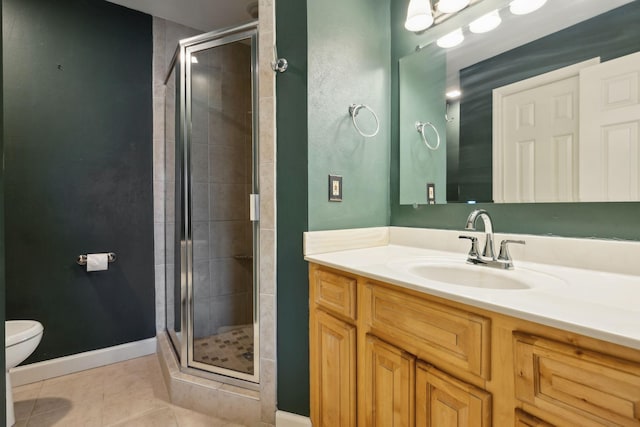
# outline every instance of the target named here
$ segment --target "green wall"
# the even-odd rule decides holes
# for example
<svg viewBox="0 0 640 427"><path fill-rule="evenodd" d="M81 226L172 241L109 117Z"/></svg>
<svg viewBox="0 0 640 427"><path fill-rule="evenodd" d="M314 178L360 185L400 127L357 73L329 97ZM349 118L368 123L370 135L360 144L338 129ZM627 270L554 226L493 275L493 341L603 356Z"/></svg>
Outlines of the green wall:
<svg viewBox="0 0 640 427"><path fill-rule="evenodd" d="M397 66L392 65L391 126L391 224L397 226L455 229L462 229L467 216L474 208L485 208L491 212L496 230L502 232L563 236L572 237L589 237L615 239L640 240L640 203L610 203L498 204L480 204L471 206L464 204L451 204L432 206L422 206L415 209L411 206L403 206L399 204L399 105L398 94L399 82ZM396 2L391 2L392 64L397 64L399 59L413 51L416 45L424 43L427 39L425 35L419 35L406 31L403 26L406 15L406 2ZM625 28L614 28L608 37L616 37L623 33Z"/></svg>
<svg viewBox="0 0 640 427"><path fill-rule="evenodd" d="M277 113L277 317L277 401L279 410L305 415L309 414L308 326L308 302L307 265L302 256L302 233L308 230L307 193L307 75L306 2L298 0L277 0L276 5L276 22L278 54L289 61L289 68L284 74L276 73Z"/></svg>
<svg viewBox="0 0 640 427"><path fill-rule="evenodd" d="M308 86L309 230L318 230L387 225L389 218L389 130L390 64L389 2L381 0L323 0L307 2L308 32ZM348 106L355 103L368 105L378 114L381 129L376 137L366 139L356 132L348 112ZM343 202L328 202L328 174L343 175ZM361 110L357 118L365 133L371 133L375 128L369 112Z"/></svg>
<svg viewBox="0 0 640 427"><path fill-rule="evenodd" d="M286 73L277 74L277 217L278 355L278 409L303 415L309 415L308 326L308 282L307 263L302 259L302 232L315 230L387 225L389 220L389 131L390 63L389 4L384 0L324 1L277 0L276 5L276 22L278 54L290 61ZM366 104L375 110L380 119L380 132L376 137L366 139L357 134L348 116L348 106L354 103ZM343 176L343 202L328 202L328 177L329 173ZM372 123L366 112L361 112L362 127L368 132Z"/></svg>
<svg viewBox="0 0 640 427"><path fill-rule="evenodd" d="M399 63L399 70L403 84L400 87L400 139L403 148L400 152L400 203L405 204L427 204L427 182L435 185L436 204L446 202L446 183L447 123L445 118L446 110L445 90L446 86L446 59L443 55L433 56L434 46L429 46L421 51L403 58ZM440 145L437 150L429 149L425 144L423 138L417 131L415 125L417 121L430 123L437 129L440 136ZM433 147L437 145L437 135L430 126L425 126L424 131L427 142Z"/></svg>
<svg viewBox="0 0 640 427"><path fill-rule="evenodd" d="M41 321L45 329L41 343L25 364L144 339L155 336L155 298L153 252L152 147L152 33L151 16L99 0L3 0L3 78L5 182L6 312L7 319L33 319ZM118 255L107 271L89 273L75 262L78 255L112 251Z"/></svg>

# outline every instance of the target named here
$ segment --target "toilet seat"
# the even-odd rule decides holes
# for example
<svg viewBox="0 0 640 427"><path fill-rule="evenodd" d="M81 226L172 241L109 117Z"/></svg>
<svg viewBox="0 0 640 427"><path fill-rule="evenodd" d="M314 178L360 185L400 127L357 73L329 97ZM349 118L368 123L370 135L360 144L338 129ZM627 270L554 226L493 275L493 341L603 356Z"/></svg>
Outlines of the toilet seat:
<svg viewBox="0 0 640 427"><path fill-rule="evenodd" d="M5 322L5 384L6 388L5 393L6 399L6 426L13 426L15 423L15 416L11 381L10 370L28 358L40 343L43 333L44 328L40 322L33 320L14 320Z"/></svg>
<svg viewBox="0 0 640 427"><path fill-rule="evenodd" d="M36 321L16 320L5 321L5 348L11 347L33 338L44 331L42 324Z"/></svg>

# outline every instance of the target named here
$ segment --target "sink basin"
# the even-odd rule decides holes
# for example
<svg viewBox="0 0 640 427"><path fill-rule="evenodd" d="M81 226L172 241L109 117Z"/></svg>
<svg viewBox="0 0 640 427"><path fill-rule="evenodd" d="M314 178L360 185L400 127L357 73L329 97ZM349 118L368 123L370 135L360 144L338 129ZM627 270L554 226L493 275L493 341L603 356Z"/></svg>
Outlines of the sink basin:
<svg viewBox="0 0 640 427"><path fill-rule="evenodd" d="M506 290L527 290L547 285L553 282L560 283L560 279L541 272L517 267L513 270L501 270L483 266L467 264L464 260L455 260L436 258L429 258L389 263L388 266L393 269L402 272L427 280L459 286L483 289Z"/></svg>
<svg viewBox="0 0 640 427"><path fill-rule="evenodd" d="M514 276L509 276L508 273L513 273L497 270L491 270L487 267L468 265L415 265L408 268L408 273L430 280L461 286L492 289L531 289L531 284L525 282Z"/></svg>

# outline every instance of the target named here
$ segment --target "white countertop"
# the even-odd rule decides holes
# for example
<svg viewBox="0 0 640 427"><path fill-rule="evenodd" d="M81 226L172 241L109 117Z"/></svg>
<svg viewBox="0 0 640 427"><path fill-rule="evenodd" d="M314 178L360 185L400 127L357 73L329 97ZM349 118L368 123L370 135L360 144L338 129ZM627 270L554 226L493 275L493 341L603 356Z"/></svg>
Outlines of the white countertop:
<svg viewBox="0 0 640 427"><path fill-rule="evenodd" d="M530 289L491 289L454 285L427 279L410 273L396 266L403 263L442 256L443 261L465 264L468 242L458 242L457 235L465 233L453 231L383 227L374 229L347 230L342 234L336 231L305 233L305 259L309 261L481 308L600 339L640 350L640 276L633 270L640 261L640 244L621 242L622 248L612 248L613 241L596 241L588 239L568 239L534 236L509 235L508 238L524 238L530 247L528 256L521 250L521 259L512 251L517 274L530 273L528 277L536 277L535 273L540 272L540 283ZM579 253L586 252L593 256L607 256L598 245L605 245L609 254L633 252L630 256L635 261L633 268L620 266L624 273L614 272L620 256L608 263L608 271L577 268L575 259L567 266L536 262L537 253L549 253L548 245L564 246L575 257L568 240L574 241L581 247ZM454 251L412 246L409 237L418 235L424 243L436 237L438 242L432 245L442 247L443 242L454 238L454 244L464 249ZM367 243L366 239L354 238L354 232L362 236L369 235L373 238ZM468 268L487 269L482 266L468 266ZM551 275L554 280L545 280L545 275ZM333 244L326 244L328 235ZM384 229L390 231L385 238Z"/></svg>

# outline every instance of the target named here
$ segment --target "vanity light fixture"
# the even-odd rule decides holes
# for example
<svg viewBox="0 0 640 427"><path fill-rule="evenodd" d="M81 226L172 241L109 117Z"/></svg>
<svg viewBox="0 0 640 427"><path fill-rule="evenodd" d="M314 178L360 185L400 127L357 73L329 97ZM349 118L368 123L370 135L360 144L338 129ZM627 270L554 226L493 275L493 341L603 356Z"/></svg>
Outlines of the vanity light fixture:
<svg viewBox="0 0 640 427"><path fill-rule="evenodd" d="M461 95L461 91L458 89L453 89L447 92L446 93L446 98L449 99L456 99L460 97Z"/></svg>
<svg viewBox="0 0 640 427"><path fill-rule="evenodd" d="M452 32L438 39L436 43L439 47L444 48L451 48L456 46L460 44L464 41L464 37L461 27Z"/></svg>
<svg viewBox="0 0 640 427"><path fill-rule="evenodd" d="M540 8L545 4L547 0L515 0L510 3L509 7L512 14L518 15L522 15L530 13Z"/></svg>
<svg viewBox="0 0 640 427"><path fill-rule="evenodd" d="M469 30L473 33L479 34L488 32L496 28L501 24L502 20L500 16L498 9L484 15L477 19L473 21L469 24Z"/></svg>
<svg viewBox="0 0 640 427"><path fill-rule="evenodd" d="M410 0L407 13L407 17L405 23L405 28L410 31L417 32L425 30L433 24L434 20L431 8L430 0Z"/></svg>
<svg viewBox="0 0 640 427"><path fill-rule="evenodd" d="M454 13L459 11L463 9L470 4L470 0L440 0L437 5L437 9L442 13Z"/></svg>

